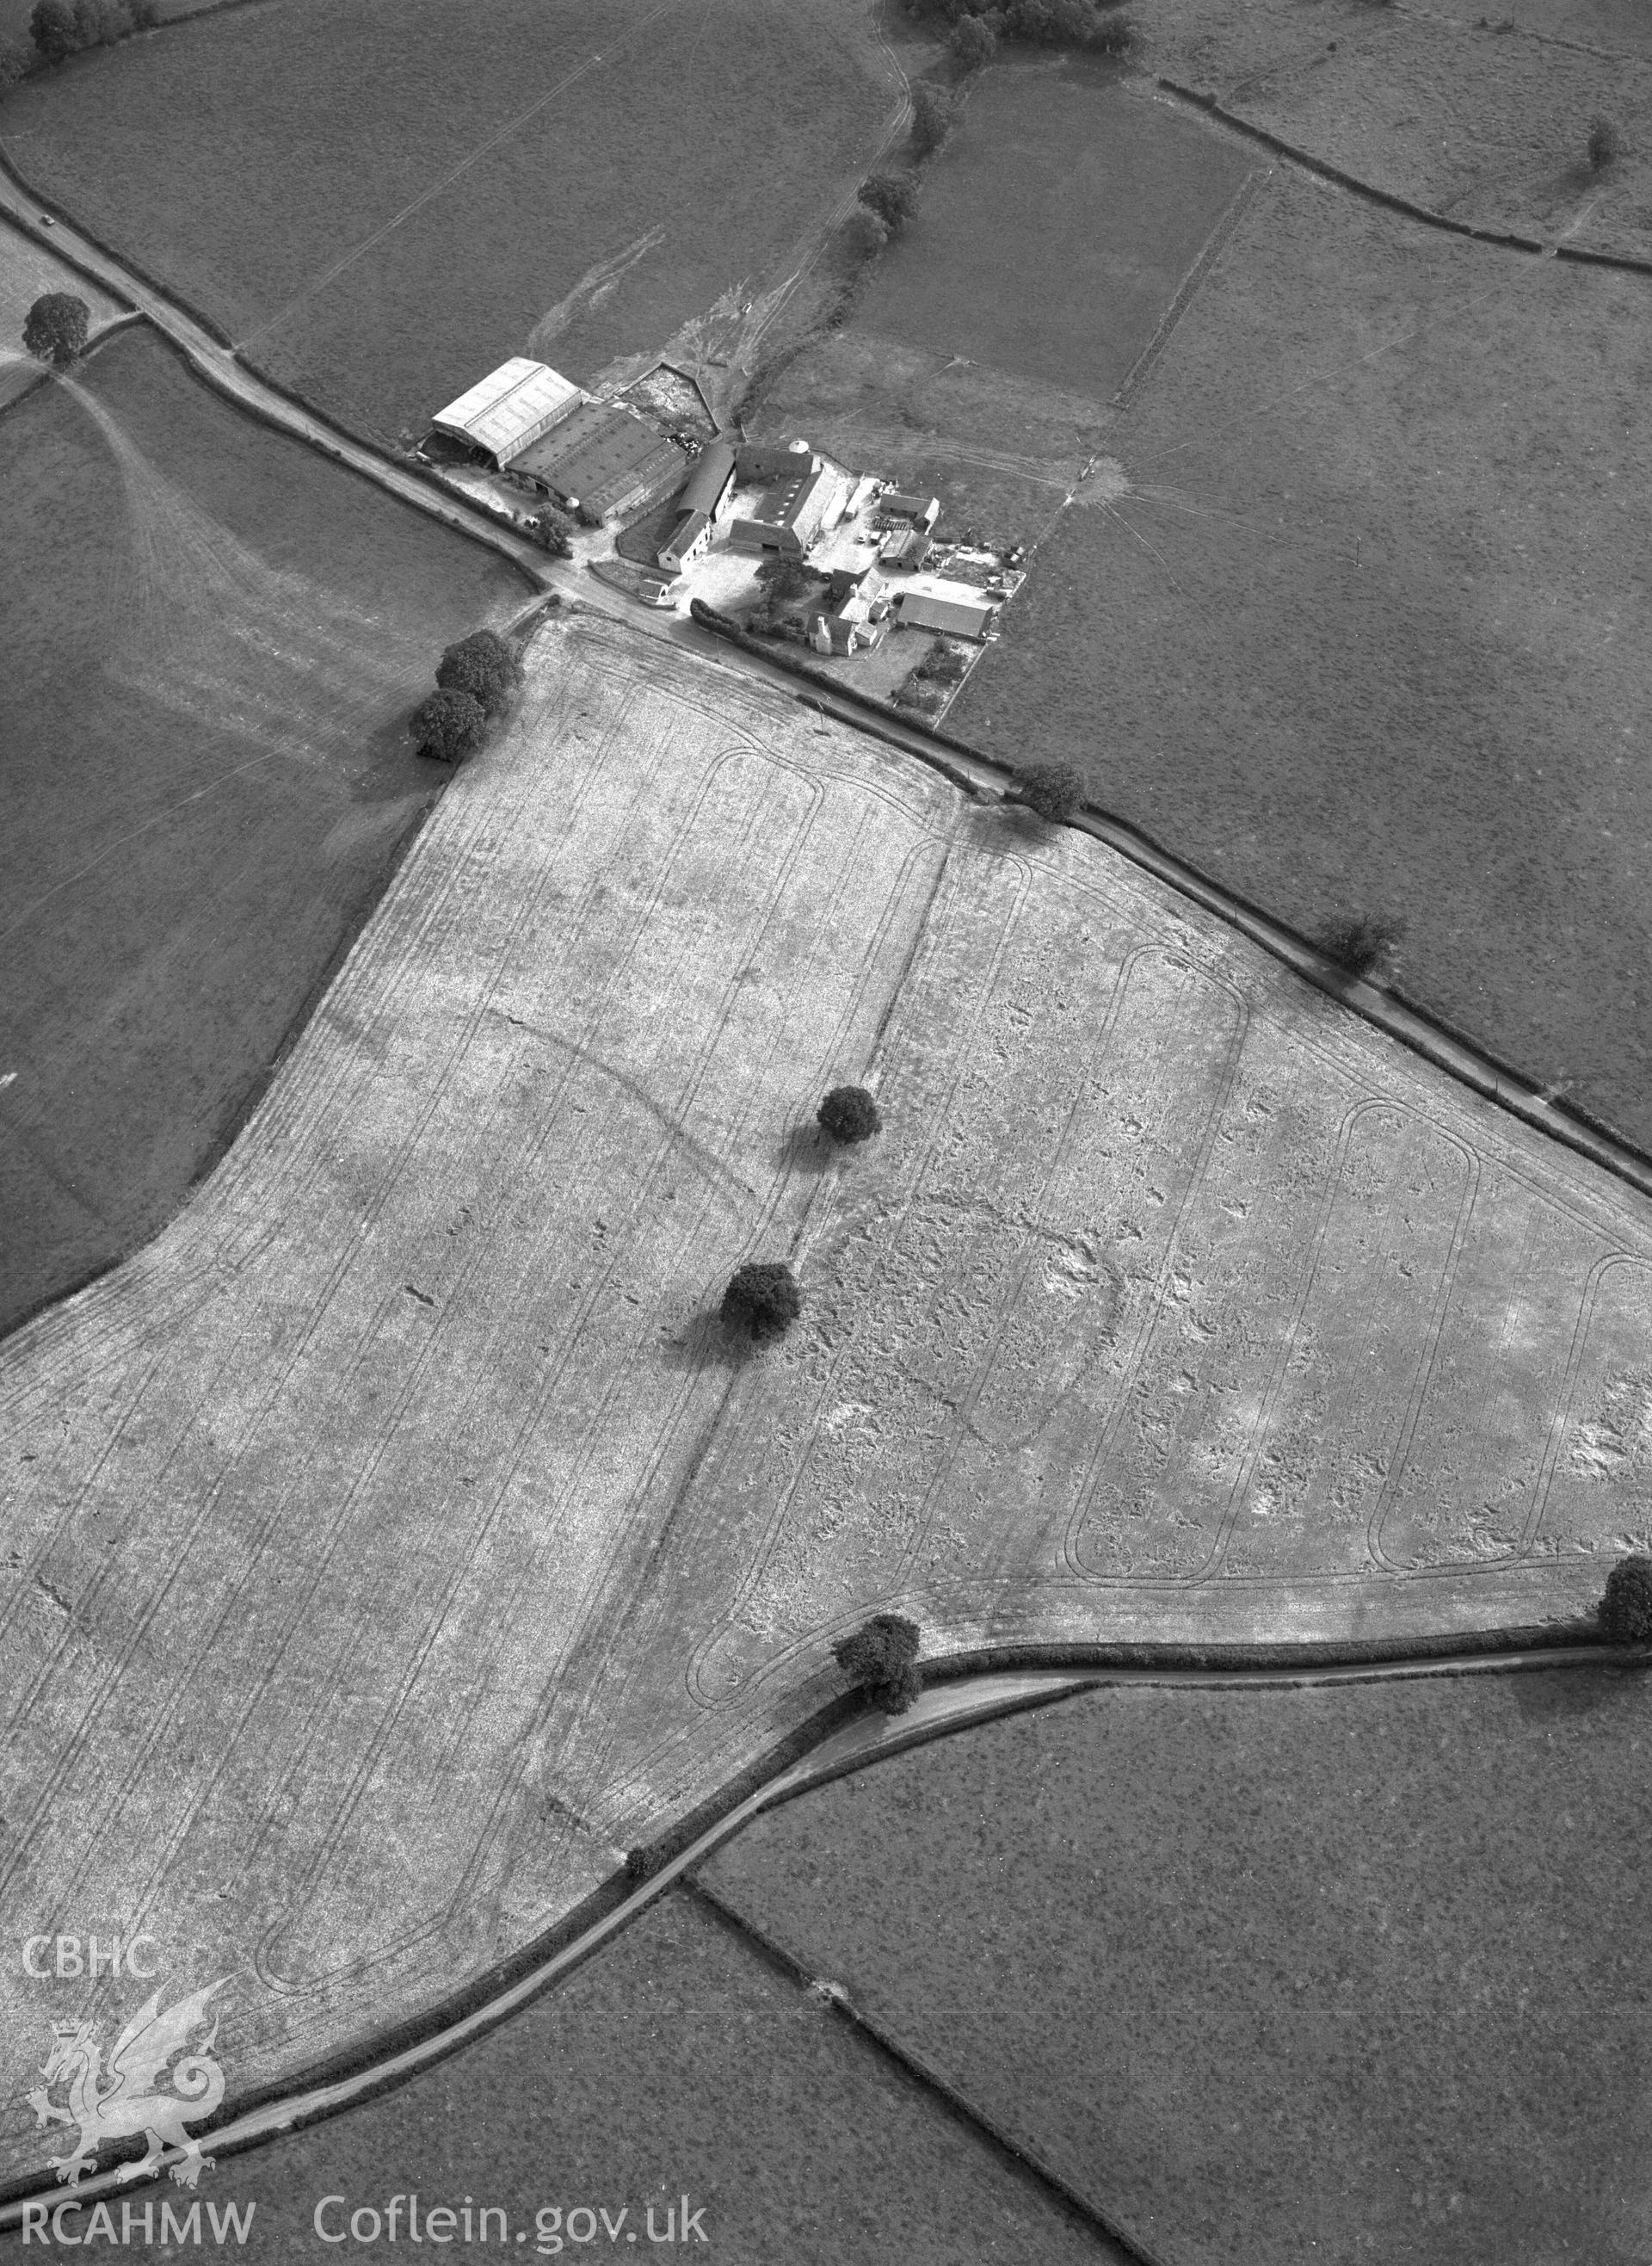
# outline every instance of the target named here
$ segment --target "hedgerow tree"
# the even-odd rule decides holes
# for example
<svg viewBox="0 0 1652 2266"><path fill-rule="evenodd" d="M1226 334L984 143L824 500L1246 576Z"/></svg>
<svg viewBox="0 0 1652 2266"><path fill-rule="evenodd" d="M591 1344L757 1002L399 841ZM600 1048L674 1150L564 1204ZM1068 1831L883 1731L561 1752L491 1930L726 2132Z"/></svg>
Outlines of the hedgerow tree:
<svg viewBox="0 0 1652 2266"><path fill-rule="evenodd" d="M861 184L858 194L859 203L879 216L890 236L898 233L910 217L917 203L917 185L910 174L886 172L873 175Z"/></svg>
<svg viewBox="0 0 1652 2266"><path fill-rule="evenodd" d="M84 349L89 333L90 311L86 303L72 293L54 292L40 296L30 308L23 326L22 340L26 353L61 369L71 366Z"/></svg>
<svg viewBox="0 0 1652 2266"><path fill-rule="evenodd" d="M513 647L495 632L482 628L446 647L435 674L439 689L471 694L489 719L503 712L523 679L522 663Z"/></svg>
<svg viewBox="0 0 1652 2266"><path fill-rule="evenodd" d="M859 267L876 258L888 245L889 234L888 228L881 216L863 203L858 202L839 231L839 241L844 256L851 266Z"/></svg>
<svg viewBox="0 0 1652 2266"><path fill-rule="evenodd" d="M479 744L486 727L486 714L479 700L467 691L439 689L427 698L413 715L410 727L420 754L451 764L460 762Z"/></svg>
<svg viewBox="0 0 1652 2266"><path fill-rule="evenodd" d="M1320 948L1345 974L1362 979L1385 981L1392 978L1401 932L1398 925L1363 915L1334 917L1321 925L1315 939Z"/></svg>
<svg viewBox="0 0 1652 2266"><path fill-rule="evenodd" d="M1652 1557L1634 1553L1618 1561L1608 1576L1598 1612L1599 1624L1604 1636L1612 1643L1628 1646L1643 1646L1652 1643Z"/></svg>
<svg viewBox="0 0 1652 2266"><path fill-rule="evenodd" d="M27 76L35 61L35 55L30 47L21 41L9 40L0 44L0 94L8 91Z"/></svg>
<svg viewBox="0 0 1652 2266"><path fill-rule="evenodd" d="M980 69L990 60L998 45L998 29L994 21L982 17L964 17L954 25L948 41L949 51L962 70L968 73Z"/></svg>
<svg viewBox="0 0 1652 2266"><path fill-rule="evenodd" d="M1597 116L1590 123L1587 143L1587 154L1590 170L1596 172L1603 171L1623 154L1623 140L1620 131L1613 122L1603 116Z"/></svg>
<svg viewBox="0 0 1652 2266"><path fill-rule="evenodd" d="M1005 796L1005 802L1023 806L1048 822L1060 822L1071 818L1083 800L1084 783L1078 771L1066 764L1050 763L1018 767L1013 775L1013 784Z"/></svg>
<svg viewBox="0 0 1652 2266"><path fill-rule="evenodd" d="M36 0L30 19L30 33L35 48L48 63L58 63L75 54L123 40L136 31L152 28L159 19L157 0Z"/></svg>
<svg viewBox="0 0 1652 2266"><path fill-rule="evenodd" d="M913 150L921 157L932 154L944 143L961 113L958 97L946 89L922 83L913 89L913 121L911 135Z"/></svg>
<svg viewBox="0 0 1652 2266"><path fill-rule="evenodd" d="M831 1648L840 1667L887 1715L904 1713L923 1691L923 1674L917 1660L921 1635L916 1625L904 1616L886 1612L878 1614Z"/></svg>
<svg viewBox="0 0 1652 2266"><path fill-rule="evenodd" d="M881 1118L873 1094L866 1088L856 1085L842 1085L830 1090L819 1105L816 1114L817 1122L833 1140L843 1146L864 1142L881 1129Z"/></svg>
<svg viewBox="0 0 1652 2266"><path fill-rule="evenodd" d="M750 1262L738 1268L727 1285L720 1307L724 1325L759 1343L778 1339L801 1312L801 1293L789 1267L782 1262Z"/></svg>

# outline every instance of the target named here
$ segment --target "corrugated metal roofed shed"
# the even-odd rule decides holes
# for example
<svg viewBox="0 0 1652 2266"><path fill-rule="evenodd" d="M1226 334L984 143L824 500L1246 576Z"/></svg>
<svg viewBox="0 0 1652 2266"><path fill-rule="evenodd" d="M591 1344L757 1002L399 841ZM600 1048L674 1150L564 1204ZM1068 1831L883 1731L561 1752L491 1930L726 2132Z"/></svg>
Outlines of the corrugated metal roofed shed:
<svg viewBox="0 0 1652 2266"><path fill-rule="evenodd" d="M714 514L735 473L735 450L727 443L720 441L708 443L702 450L682 492L680 501L683 508Z"/></svg>
<svg viewBox="0 0 1652 2266"><path fill-rule="evenodd" d="M620 508L633 496L663 494L676 481L683 464L683 453L652 424L622 408L595 401L576 408L516 459L513 469L567 497L574 497L600 514Z"/></svg>
<svg viewBox="0 0 1652 2266"><path fill-rule="evenodd" d="M992 605L962 602L939 596L928 591L902 592L897 601L902 624L910 626L926 627L976 638L984 638L996 610Z"/></svg>
<svg viewBox="0 0 1652 2266"><path fill-rule="evenodd" d="M547 431L559 419L587 398L581 389L547 366L518 356L506 362L441 412L433 420L435 426L489 453L502 466Z"/></svg>

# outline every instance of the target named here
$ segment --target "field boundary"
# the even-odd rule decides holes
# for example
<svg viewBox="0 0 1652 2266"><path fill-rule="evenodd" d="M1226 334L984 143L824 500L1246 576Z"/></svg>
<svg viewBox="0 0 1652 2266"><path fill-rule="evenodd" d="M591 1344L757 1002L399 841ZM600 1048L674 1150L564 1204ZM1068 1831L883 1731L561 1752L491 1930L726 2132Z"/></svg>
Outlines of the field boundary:
<svg viewBox="0 0 1652 2266"><path fill-rule="evenodd" d="M1247 173L1182 279L1152 334L1108 406L1119 411L1128 410L1163 354L1176 326L1222 251L1241 223L1272 169Z"/></svg>
<svg viewBox="0 0 1652 2266"><path fill-rule="evenodd" d="M1323 1684L1490 1672L1504 1674L1595 1666L1614 1673L1647 1673L1652 1653L1576 1641L1576 1628L1566 1631L1495 1630L1458 1641L1456 1651L1423 1657L1222 1669L1100 1660L1093 1665L1045 1665L1045 1648L1017 1648L1021 1667L939 1675L940 1663L925 1663L939 1688L900 1719L879 1714L856 1691L842 1694L723 1787L716 1817L697 1808L693 1836L653 1867L619 1868L545 1935L420 2022L401 2026L280 2090L268 2092L201 2137L217 2153L252 2147L363 2104L470 2045L519 2012L601 1948L668 1889L759 1814L852 1772L975 1725L1103 1688L1289 1689ZM58 2201L57 2190L12 2187L0 2200L0 2231L20 2226L26 2206ZM118 2168L82 2180L76 2193L86 2200L132 2190ZM1095 1647L1097 1655L1154 1651L1144 1648ZM1295 1647L1280 1645L1281 1663L1294 1659Z"/></svg>
<svg viewBox="0 0 1652 2266"><path fill-rule="evenodd" d="M1630 256L1586 251L1563 244L1547 244L1536 238L1458 221L1392 192L1378 187L1228 110L1214 94L1202 93L1161 74L1154 81L1159 88L1305 170L1341 187L1368 201L1439 230L1465 238L1537 256L1652 275L1652 261Z"/></svg>
<svg viewBox="0 0 1652 2266"><path fill-rule="evenodd" d="M1171 2266L1168 2259L1120 2226L1026 2145L1014 2139L990 2114L975 2105L951 2080L855 2002L839 1984L823 1985L778 1940L737 1911L701 1878L691 1876L682 1882L683 1892L705 1907L721 1926L757 1957L800 1988L824 1992L833 2014L866 2041L875 2051L939 2102L947 2115L976 2140L1044 2188L1066 2210L1107 2245L1108 2255L1128 2261L1128 2266Z"/></svg>

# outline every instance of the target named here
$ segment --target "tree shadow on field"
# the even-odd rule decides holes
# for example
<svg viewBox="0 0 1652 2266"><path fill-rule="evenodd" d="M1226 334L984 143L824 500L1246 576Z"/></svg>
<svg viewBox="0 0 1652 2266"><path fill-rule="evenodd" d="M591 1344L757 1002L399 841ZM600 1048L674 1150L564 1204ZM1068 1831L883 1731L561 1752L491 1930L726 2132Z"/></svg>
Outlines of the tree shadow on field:
<svg viewBox="0 0 1652 2266"><path fill-rule="evenodd" d="M737 1373L764 1349L742 1333L728 1328L716 1306L693 1313L681 1330L662 1341L662 1360L667 1370L698 1375L715 1371Z"/></svg>
<svg viewBox="0 0 1652 2266"><path fill-rule="evenodd" d="M1509 1680L1516 1707L1523 1721L1537 1725L1554 1725L1609 1709L1647 1708L1649 1693L1646 1670L1652 1662L1634 1668L1604 1661L1597 1666L1516 1674Z"/></svg>
<svg viewBox="0 0 1652 2266"><path fill-rule="evenodd" d="M779 1145L776 1161L783 1174L822 1173L837 1164L841 1152L838 1146L818 1123L803 1123L792 1128Z"/></svg>
<svg viewBox="0 0 1652 2266"><path fill-rule="evenodd" d="M1062 823L1046 821L1024 805L1004 799L983 804L969 813L971 845L984 852L1021 856L1058 842L1068 830Z"/></svg>

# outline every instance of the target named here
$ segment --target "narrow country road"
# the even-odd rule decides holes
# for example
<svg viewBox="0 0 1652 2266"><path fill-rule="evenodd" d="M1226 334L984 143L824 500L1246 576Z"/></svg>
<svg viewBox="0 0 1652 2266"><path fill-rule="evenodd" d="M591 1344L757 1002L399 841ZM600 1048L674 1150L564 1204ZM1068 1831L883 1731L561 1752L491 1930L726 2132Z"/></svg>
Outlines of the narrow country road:
<svg viewBox="0 0 1652 2266"><path fill-rule="evenodd" d="M630 628L809 704L933 765L940 753L931 733L881 716L874 724L858 705L814 688L801 692L795 675L705 632L684 616L644 609L588 574L581 560L558 561L492 519L309 412L260 378L165 293L143 281L84 236L65 216L43 226L39 201L26 194L0 157L0 213L33 241L76 264L103 289L133 306L186 354L200 374L228 398L376 483L408 504L510 559L537 588L625 623ZM1313 984L1518 1116L1650 1195L1652 1167L1629 1144L1556 1107L1553 1100L1379 987L1346 976L1313 947L1122 823L1087 805L1071 822L1237 928ZM991 800L1002 797L1006 780L999 766L948 748L942 767Z"/></svg>
<svg viewBox="0 0 1652 2266"><path fill-rule="evenodd" d="M979 1672L930 1688L903 1717L867 1714L852 1720L734 1807L578 1936L444 2028L388 2053L364 2043L361 2063L343 2077L284 2093L215 2131L211 2145L221 2156L303 2128L369 2101L498 2028L623 1930L668 1888L686 1877L757 1816L834 1779L960 1730L1099 1688L1213 1689L1327 1687L1341 1684L1602 1666L1619 1671L1641 1665L1639 1656L1601 1645L1439 1655L1419 1658L1282 1668L1035 1668ZM0 2233L21 2226L26 2207L57 2199L55 2188L0 2202ZM88 2201L124 2191L123 2167L82 2179L76 2194Z"/></svg>

